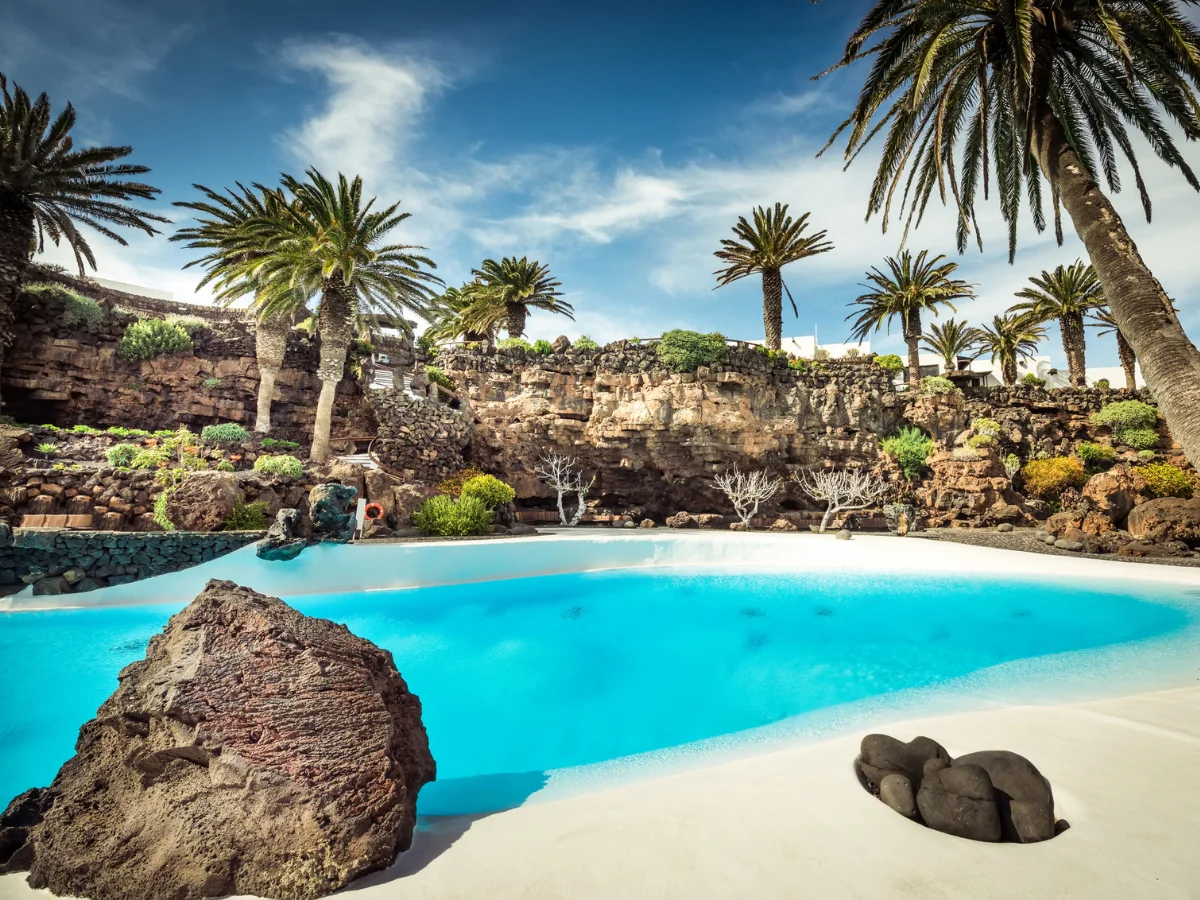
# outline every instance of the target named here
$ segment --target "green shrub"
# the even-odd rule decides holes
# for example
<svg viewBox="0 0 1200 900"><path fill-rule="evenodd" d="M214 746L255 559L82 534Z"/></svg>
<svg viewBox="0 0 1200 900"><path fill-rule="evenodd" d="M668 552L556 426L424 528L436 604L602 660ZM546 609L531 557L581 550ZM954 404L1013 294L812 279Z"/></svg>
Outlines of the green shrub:
<svg viewBox="0 0 1200 900"><path fill-rule="evenodd" d="M155 501L153 509L153 517L156 524L165 531L175 531L175 526L167 514L166 510L172 490L164 488Z"/></svg>
<svg viewBox="0 0 1200 900"><path fill-rule="evenodd" d="M1096 472L1106 470L1112 467L1116 459L1116 452L1114 448L1104 445L1088 442L1084 442L1079 445L1077 453L1089 471Z"/></svg>
<svg viewBox="0 0 1200 900"><path fill-rule="evenodd" d="M656 354L667 368L677 373L694 372L700 367L715 365L725 360L727 353L726 340L723 335L716 333L703 334L692 331L676 329L663 334L661 339L656 346Z"/></svg>
<svg viewBox="0 0 1200 900"><path fill-rule="evenodd" d="M106 458L109 465L116 468L130 468L134 460L142 450L134 444L122 443L113 446L106 451Z"/></svg>
<svg viewBox="0 0 1200 900"><path fill-rule="evenodd" d="M884 452L898 463L906 478L911 481L917 479L924 468L927 460L933 449L934 441L917 427L902 428L897 434L884 440L881 445Z"/></svg>
<svg viewBox="0 0 1200 900"><path fill-rule="evenodd" d="M163 447L154 447L139 450L130 462L129 467L135 469L155 469L170 463L171 455L169 450Z"/></svg>
<svg viewBox="0 0 1200 900"><path fill-rule="evenodd" d="M63 430L60 427L52 424L46 424L38 427L42 430L53 432L59 432Z"/></svg>
<svg viewBox="0 0 1200 900"><path fill-rule="evenodd" d="M496 345L498 349L502 349L506 350L513 349L521 349L527 351L532 351L532 346L528 341L522 338L509 337L498 341Z"/></svg>
<svg viewBox="0 0 1200 900"><path fill-rule="evenodd" d="M250 440L251 434L243 427L235 423L221 423L219 424L206 426L202 429L200 439L204 444L232 444Z"/></svg>
<svg viewBox="0 0 1200 900"><path fill-rule="evenodd" d="M1087 482L1087 475L1082 460L1077 457L1048 457L1050 458L1029 461L1022 470L1022 475L1026 493L1041 499L1056 499L1067 488L1080 488Z"/></svg>
<svg viewBox="0 0 1200 900"><path fill-rule="evenodd" d="M177 315L173 314L167 316L165 321L182 329L191 337L206 329L210 328L210 323L201 318L195 316Z"/></svg>
<svg viewBox="0 0 1200 900"><path fill-rule="evenodd" d="M573 348L579 350L595 351L600 349L599 344L587 335L582 335L573 343Z"/></svg>
<svg viewBox="0 0 1200 900"><path fill-rule="evenodd" d="M449 537L484 534L489 530L492 522L492 511L479 497L469 496L457 500L445 495L436 495L424 501L413 517L414 525L425 535Z"/></svg>
<svg viewBox="0 0 1200 900"><path fill-rule="evenodd" d="M263 501L256 501L247 503L243 495L236 500L233 509L223 522L221 530L226 531L258 531L267 529L270 523L267 514L267 504Z"/></svg>
<svg viewBox="0 0 1200 900"><path fill-rule="evenodd" d="M806 372L810 367L810 363L806 360L794 357L788 359L788 367L790 370Z"/></svg>
<svg viewBox="0 0 1200 900"><path fill-rule="evenodd" d="M1153 428L1158 422L1158 411L1154 406L1138 400L1126 400L1105 404L1099 412L1093 414L1092 418L1093 424L1111 427L1115 432L1127 428Z"/></svg>
<svg viewBox="0 0 1200 900"><path fill-rule="evenodd" d="M1151 450L1143 450L1138 452L1138 457L1143 460L1150 460L1154 459L1157 455L1155 451Z"/></svg>
<svg viewBox="0 0 1200 900"><path fill-rule="evenodd" d="M153 437L160 439L170 439L176 437L176 432L172 430L157 430L153 432Z"/></svg>
<svg viewBox="0 0 1200 900"><path fill-rule="evenodd" d="M103 433L102 431L90 426L82 424L78 424L69 429L69 431L74 434L87 435L99 435Z"/></svg>
<svg viewBox="0 0 1200 900"><path fill-rule="evenodd" d="M231 461L226 459L222 459L216 464L215 469L218 471L227 472L231 472L235 471L235 467Z"/></svg>
<svg viewBox="0 0 1200 900"><path fill-rule="evenodd" d="M106 429L106 433L121 438L128 438L131 434L131 430L121 426L114 426Z"/></svg>
<svg viewBox="0 0 1200 900"><path fill-rule="evenodd" d="M941 376L929 376L921 379L921 391L928 394L941 395L960 394L961 390L949 379Z"/></svg>
<svg viewBox="0 0 1200 900"><path fill-rule="evenodd" d="M261 442L262 446L267 449L294 450L299 448L300 444L296 442L287 440L282 440L269 437L264 437Z"/></svg>
<svg viewBox="0 0 1200 900"><path fill-rule="evenodd" d="M48 295L58 299L64 307L60 323L69 328L92 332L104 324L106 315L102 307L95 301L61 285L48 283L26 285L22 290L24 293Z"/></svg>
<svg viewBox="0 0 1200 900"><path fill-rule="evenodd" d="M1122 444L1136 450L1147 450L1155 448L1159 444L1160 436L1154 428L1128 428L1113 436Z"/></svg>
<svg viewBox="0 0 1200 900"><path fill-rule="evenodd" d="M1003 428L999 422L990 418L983 417L973 420L971 426L972 434L994 438L999 438L1003 433Z"/></svg>
<svg viewBox="0 0 1200 900"><path fill-rule="evenodd" d="M436 384L450 391L457 390L454 381L444 374L440 368L430 365L426 365L425 370L427 380L432 383Z"/></svg>
<svg viewBox="0 0 1200 900"><path fill-rule="evenodd" d="M467 482L486 474L474 467L468 467L445 479L437 485L437 492L456 498L461 495L463 488Z"/></svg>
<svg viewBox="0 0 1200 900"><path fill-rule="evenodd" d="M509 485L494 476L485 474L474 477L464 483L459 498L477 497L485 503L491 510L513 501L515 497L515 490Z"/></svg>
<svg viewBox="0 0 1200 900"><path fill-rule="evenodd" d="M553 353L553 347L551 343L544 339L537 339L532 346L532 351L539 355L547 355Z"/></svg>
<svg viewBox="0 0 1200 900"><path fill-rule="evenodd" d="M303 465L301 461L291 455L278 455L274 456L266 455L257 457L253 467L254 471L266 474L295 478L303 477Z"/></svg>
<svg viewBox="0 0 1200 900"><path fill-rule="evenodd" d="M55 444L47 442L43 442L38 444L35 448L36 451L46 456L58 455L59 450Z"/></svg>
<svg viewBox="0 0 1200 900"><path fill-rule="evenodd" d="M968 447L975 450L989 448L995 445L995 440L990 434L974 434L966 442Z"/></svg>
<svg viewBox="0 0 1200 900"><path fill-rule="evenodd" d="M223 379L219 377L211 377L203 379L202 383L203 387L211 390L220 387L223 383Z"/></svg>
<svg viewBox="0 0 1200 900"><path fill-rule="evenodd" d="M904 362L900 356L896 354L887 354L875 358L875 363L885 370L889 374L894 376L904 370L906 366Z"/></svg>
<svg viewBox="0 0 1200 900"><path fill-rule="evenodd" d="M1111 384L1109 380L1103 378L1095 381L1094 387L1101 390L1111 390Z"/></svg>
<svg viewBox="0 0 1200 900"><path fill-rule="evenodd" d="M149 360L162 355L193 348L192 335L180 324L162 319L140 319L128 325L118 345L117 354L128 361Z"/></svg>
<svg viewBox="0 0 1200 900"><path fill-rule="evenodd" d="M1032 373L1028 373L1021 379L1021 383L1027 386L1038 388L1044 388L1047 384L1046 380L1039 377Z"/></svg>
<svg viewBox="0 0 1200 900"><path fill-rule="evenodd" d="M1153 463L1148 465L1136 467L1134 471L1143 477L1151 494L1156 497L1174 497L1191 500L1196 486L1195 477L1191 474L1167 463Z"/></svg>

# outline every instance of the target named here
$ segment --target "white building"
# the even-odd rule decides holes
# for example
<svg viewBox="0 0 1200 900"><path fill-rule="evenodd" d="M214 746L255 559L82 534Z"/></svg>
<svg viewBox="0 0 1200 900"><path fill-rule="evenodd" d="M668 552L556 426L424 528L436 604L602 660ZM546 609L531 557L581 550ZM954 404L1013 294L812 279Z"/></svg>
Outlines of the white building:
<svg viewBox="0 0 1200 900"><path fill-rule="evenodd" d="M1018 360L1018 383L1029 373L1045 381L1047 388L1062 388L1070 385L1066 367L1059 369L1048 355ZM980 385L986 388L1004 386L1002 367L985 356L972 360L960 357L958 371L981 374ZM1124 370L1119 366L1089 367L1086 372L1086 384L1092 386L1101 379L1107 379L1113 388L1124 388L1126 384ZM922 375L946 375L945 367L939 355L922 351L919 355ZM1136 371L1137 387L1144 387L1139 365ZM897 383L905 381L907 377L906 371L899 376ZM906 354L901 354L901 359L906 359Z"/></svg>
<svg viewBox="0 0 1200 900"><path fill-rule="evenodd" d="M866 356L872 352L870 341L866 341L855 343L834 343L818 344L816 335L811 336L785 337L781 339L781 350L803 359L815 359L818 350L828 354L829 358L842 358L848 354L855 355L852 351L857 351L857 355ZM761 344L761 341L751 342Z"/></svg>
<svg viewBox="0 0 1200 900"><path fill-rule="evenodd" d="M169 301L174 301L173 293L102 278L93 278L95 282L106 288L128 294L153 299Z"/></svg>

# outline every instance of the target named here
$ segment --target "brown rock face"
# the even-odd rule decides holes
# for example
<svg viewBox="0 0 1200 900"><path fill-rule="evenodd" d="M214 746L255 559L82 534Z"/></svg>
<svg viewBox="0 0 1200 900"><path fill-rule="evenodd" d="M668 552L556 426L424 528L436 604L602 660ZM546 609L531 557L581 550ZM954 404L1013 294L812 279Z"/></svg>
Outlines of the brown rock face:
<svg viewBox="0 0 1200 900"><path fill-rule="evenodd" d="M418 790L435 776L418 698L409 692L390 655L329 621L306 617L280 601L227 582L214 581L149 644L146 658L122 671L119 688L81 730L74 757L64 765L48 790L14 800L6 814L20 843L0 847L0 872L28 869L30 886L97 900L187 900L243 893L275 898L313 898L332 892L358 877L389 865L411 842Z"/></svg>
<svg viewBox="0 0 1200 900"><path fill-rule="evenodd" d="M1134 508L1127 518L1127 528L1134 537L1158 542L1181 541L1193 547L1200 546L1200 499L1186 500L1175 498L1163 498L1150 501Z"/></svg>
<svg viewBox="0 0 1200 900"><path fill-rule="evenodd" d="M176 490L170 495L167 505L167 515L178 531L217 531L232 511L241 494L236 479L231 472L201 471L187 474Z"/></svg>
<svg viewBox="0 0 1200 900"><path fill-rule="evenodd" d="M1090 478L1083 490L1083 497L1091 502L1097 511L1101 512L1117 524L1123 522L1133 508L1143 497L1145 490L1145 481L1126 466L1120 465L1108 471L1096 474Z"/></svg>

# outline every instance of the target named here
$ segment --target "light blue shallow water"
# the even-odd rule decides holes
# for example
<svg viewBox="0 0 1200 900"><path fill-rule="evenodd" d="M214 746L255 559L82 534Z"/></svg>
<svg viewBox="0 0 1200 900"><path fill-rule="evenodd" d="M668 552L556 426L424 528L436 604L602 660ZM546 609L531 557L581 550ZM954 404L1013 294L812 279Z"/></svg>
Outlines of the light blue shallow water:
<svg viewBox="0 0 1200 900"><path fill-rule="evenodd" d="M420 812L429 815L484 811L515 805L545 783L547 770L579 766L764 726L803 713L906 689L929 687L1007 661L1158 638L1196 624L1190 607L1150 602L1114 585L1099 589L1048 583L868 576L744 574L636 570L554 576L417 590L293 598L293 604L307 614L343 622L355 633L391 650L403 675L421 701L440 780L421 791ZM0 803L29 786L48 784L71 751L78 728L114 689L119 668L143 656L145 644L179 605L19 613L0 617Z"/></svg>

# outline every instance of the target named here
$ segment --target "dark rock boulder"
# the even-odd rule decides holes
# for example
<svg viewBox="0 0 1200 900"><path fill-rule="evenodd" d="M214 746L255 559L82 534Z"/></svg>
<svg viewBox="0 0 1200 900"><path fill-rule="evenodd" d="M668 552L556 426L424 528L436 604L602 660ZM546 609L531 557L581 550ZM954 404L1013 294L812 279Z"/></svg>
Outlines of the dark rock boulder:
<svg viewBox="0 0 1200 900"><path fill-rule="evenodd" d="M917 807L925 824L934 830L979 841L996 842L1002 839L1002 829L994 790L986 770L978 766L957 764L932 771L924 777L916 798Z"/></svg>
<svg viewBox="0 0 1200 900"><path fill-rule="evenodd" d="M1134 508L1128 515L1127 530L1136 538L1158 542L1181 541L1193 547L1200 546L1200 499L1186 500L1168 497L1149 501Z"/></svg>
<svg viewBox="0 0 1200 900"><path fill-rule="evenodd" d="M1047 840L1055 835L1055 822L1052 791L1048 781L1028 759L1008 751L980 751L956 758L952 765L956 767L967 765L978 766L986 772L995 791L999 815L1005 840L1026 843Z"/></svg>
<svg viewBox="0 0 1200 900"><path fill-rule="evenodd" d="M688 513L684 511L680 511L666 518L665 522L668 527L675 528L695 528L699 527L699 523Z"/></svg>
<svg viewBox="0 0 1200 900"><path fill-rule="evenodd" d="M358 494L356 487L335 483L315 486L310 493L309 517L311 522L313 539L338 543L345 543L353 536L354 524L353 508Z"/></svg>
<svg viewBox="0 0 1200 900"><path fill-rule="evenodd" d="M122 670L119 688L81 730L74 757L63 765L50 788L17 798L0 820L0 872L29 870L29 886L96 900L187 900L241 893L275 898L315 898L333 891L367 873L385 868L411 843L418 790L435 776L418 698L411 694L389 654L330 621L308 618L280 601L227 582L213 581L150 642L145 659Z"/></svg>
<svg viewBox="0 0 1200 900"><path fill-rule="evenodd" d="M301 527L300 514L298 509L280 509L265 537L256 544L256 556L269 561L287 561L297 557L309 542L299 533Z"/></svg>
<svg viewBox="0 0 1200 900"><path fill-rule="evenodd" d="M177 530L184 531L209 532L219 530L233 510L242 493L235 477L232 473L214 471L198 471L187 473L177 488L171 492L166 505L166 514Z"/></svg>
<svg viewBox="0 0 1200 900"><path fill-rule="evenodd" d="M857 763L858 769L870 788L880 787L885 776L892 773L902 774L908 779L913 791L918 790L922 780L926 761L937 758L949 762L951 756L941 745L929 738L920 736L907 743L883 734L871 734L864 737L860 746L860 755Z"/></svg>

